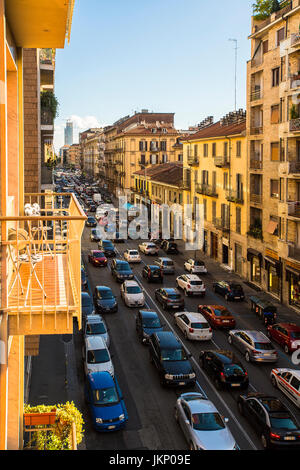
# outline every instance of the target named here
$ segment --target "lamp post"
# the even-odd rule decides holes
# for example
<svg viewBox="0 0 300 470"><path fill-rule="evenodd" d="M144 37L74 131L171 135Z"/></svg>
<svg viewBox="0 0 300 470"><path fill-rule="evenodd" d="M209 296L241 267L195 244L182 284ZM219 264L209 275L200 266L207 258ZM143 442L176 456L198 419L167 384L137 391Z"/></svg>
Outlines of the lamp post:
<svg viewBox="0 0 300 470"><path fill-rule="evenodd" d="M237 47L238 42L237 39L230 38L229 41L231 41L235 43L235 77L235 112L237 109L237 55L238 45Z"/></svg>

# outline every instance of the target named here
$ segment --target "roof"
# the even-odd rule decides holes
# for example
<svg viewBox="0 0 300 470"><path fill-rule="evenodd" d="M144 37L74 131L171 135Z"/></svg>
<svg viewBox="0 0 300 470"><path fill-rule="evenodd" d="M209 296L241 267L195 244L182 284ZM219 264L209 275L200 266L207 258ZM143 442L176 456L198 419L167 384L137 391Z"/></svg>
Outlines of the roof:
<svg viewBox="0 0 300 470"><path fill-rule="evenodd" d="M90 383L92 389L96 389L107 388L114 386L114 380L110 373L106 371L97 372L89 373L87 377Z"/></svg>
<svg viewBox="0 0 300 470"><path fill-rule="evenodd" d="M200 130L194 134L187 137L183 137L181 140L186 142L209 138L218 137L224 137L229 136L240 135L246 131L246 120L227 125L221 125L221 121Z"/></svg>
<svg viewBox="0 0 300 470"><path fill-rule="evenodd" d="M96 314L91 314L93 315L87 315L86 318L86 322L91 324L94 323L103 323L103 320L101 316Z"/></svg>
<svg viewBox="0 0 300 470"><path fill-rule="evenodd" d="M163 183L172 185L177 186L181 184L183 180L183 162L168 162L166 163L153 165L146 170L147 177L148 181L150 179L154 183ZM145 177L145 169L135 171L134 175Z"/></svg>
<svg viewBox="0 0 300 470"><path fill-rule="evenodd" d="M181 345L179 341L172 331L163 331L161 332L157 332L156 335L159 341L161 347L167 346L170 347L178 347L178 345L182 346Z"/></svg>
<svg viewBox="0 0 300 470"><path fill-rule="evenodd" d="M101 336L97 335L98 336L88 336L85 338L87 347L87 349L91 350L102 349L108 349L104 340Z"/></svg>
<svg viewBox="0 0 300 470"><path fill-rule="evenodd" d="M111 291L111 288L107 286L96 286L96 289L100 291L105 291L103 290L110 291Z"/></svg>
<svg viewBox="0 0 300 470"><path fill-rule="evenodd" d="M149 310L140 310L140 314L145 318L154 318L158 317L157 313L155 311Z"/></svg>

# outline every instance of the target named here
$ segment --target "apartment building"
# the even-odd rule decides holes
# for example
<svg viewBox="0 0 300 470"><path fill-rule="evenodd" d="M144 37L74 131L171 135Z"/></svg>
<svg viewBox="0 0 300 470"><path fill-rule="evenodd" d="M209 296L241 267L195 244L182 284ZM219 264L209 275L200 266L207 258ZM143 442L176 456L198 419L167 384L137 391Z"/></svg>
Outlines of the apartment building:
<svg viewBox="0 0 300 470"><path fill-rule="evenodd" d="M197 205L199 208L198 217L204 217L204 240L203 251L216 260L242 276L246 276L247 236L247 197L247 156L246 133L246 113L242 110L228 114L217 123L213 123L213 117L209 117L199 124L197 132L183 139L183 172L184 203L192 206L192 224L187 230L195 231L195 221L197 214Z"/></svg>
<svg viewBox="0 0 300 470"><path fill-rule="evenodd" d="M81 148L81 167L84 172L91 177L95 178L99 178L101 171L99 170L103 168L104 159L105 139L104 133L102 128L91 128L79 134L79 144Z"/></svg>
<svg viewBox="0 0 300 470"><path fill-rule="evenodd" d="M300 215L299 208L300 202L300 109L299 105L300 81L300 0L293 0L289 2L281 2L279 11L273 13L262 22L252 17L251 46L251 59L247 65L247 125L249 180L249 207L248 250L247 259L249 280L274 296L279 300L296 308L300 309Z"/></svg>
<svg viewBox="0 0 300 470"><path fill-rule="evenodd" d="M174 113L151 113L143 109L140 113L136 112L133 116L127 116L121 119L112 125L104 129L106 141L105 153L106 157L106 178L108 182L109 189L116 195L121 194L129 194L134 185L134 173L140 169L147 169L154 165L169 162L173 162L182 160L182 148L180 145L180 134L174 127Z"/></svg>
<svg viewBox="0 0 300 470"><path fill-rule="evenodd" d="M74 0L58 0L54 2L35 0L0 0L0 74L1 92L0 115L0 219L1 226L0 289L0 450L23 448L24 369L25 337L53 334L72 333L74 317L81 329L81 283L80 268L81 236L86 218L75 198L71 197L66 213L56 207L55 195L48 193L25 193L24 183L25 165L25 132L28 116L25 112L26 75L24 71L24 49L64 48L65 39L70 37ZM66 221L66 231L62 234L61 225ZM33 204L37 204L35 216L33 216ZM30 23L23 20L30 17ZM41 91L34 85L35 90Z"/></svg>
<svg viewBox="0 0 300 470"><path fill-rule="evenodd" d="M67 150L67 154L66 159L68 164L73 166L77 169L80 169L81 167L81 146L78 144L72 144Z"/></svg>

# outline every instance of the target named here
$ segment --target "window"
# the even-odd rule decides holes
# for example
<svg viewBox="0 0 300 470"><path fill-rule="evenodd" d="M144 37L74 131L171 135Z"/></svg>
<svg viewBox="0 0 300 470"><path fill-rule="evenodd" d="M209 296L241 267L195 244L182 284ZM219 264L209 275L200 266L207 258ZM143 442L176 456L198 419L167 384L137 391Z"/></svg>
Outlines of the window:
<svg viewBox="0 0 300 470"><path fill-rule="evenodd" d="M203 208L204 216L204 220L207 220L207 199L203 199Z"/></svg>
<svg viewBox="0 0 300 470"><path fill-rule="evenodd" d="M281 41L283 41L285 38L285 28L282 28L276 32L276 42L277 46L279 46Z"/></svg>
<svg viewBox="0 0 300 470"><path fill-rule="evenodd" d="M216 155L216 143L213 143L212 146L212 156L215 157Z"/></svg>
<svg viewBox="0 0 300 470"><path fill-rule="evenodd" d="M279 198L279 180L272 180L271 178L270 183L270 196L274 198Z"/></svg>
<svg viewBox="0 0 300 470"><path fill-rule="evenodd" d="M156 155L151 155L151 164L157 164L158 156Z"/></svg>
<svg viewBox="0 0 300 470"><path fill-rule="evenodd" d="M223 188L224 190L228 190L228 174L226 171L223 175Z"/></svg>
<svg viewBox="0 0 300 470"><path fill-rule="evenodd" d="M167 149L167 142L165 141L161 141L160 146L160 150L162 151L166 151Z"/></svg>
<svg viewBox="0 0 300 470"><path fill-rule="evenodd" d="M162 163L166 163L168 160L168 155L167 154L163 154L162 157Z"/></svg>
<svg viewBox="0 0 300 470"><path fill-rule="evenodd" d="M279 86L280 68L278 67L279 68L272 69L272 87L274 87Z"/></svg>
<svg viewBox="0 0 300 470"><path fill-rule="evenodd" d="M204 144L203 149L203 155L204 157L208 157L208 144Z"/></svg>
<svg viewBox="0 0 300 470"><path fill-rule="evenodd" d="M224 142L224 157L227 157L228 155L228 142Z"/></svg>
<svg viewBox="0 0 300 470"><path fill-rule="evenodd" d="M241 208L237 207L236 208L236 232L240 234L241 232Z"/></svg>
<svg viewBox="0 0 300 470"><path fill-rule="evenodd" d="M279 122L279 105L273 105L275 106L271 106L271 124L278 124Z"/></svg>
<svg viewBox="0 0 300 470"><path fill-rule="evenodd" d="M183 156L184 155L180 154L178 156L178 161L183 161Z"/></svg>
<svg viewBox="0 0 300 470"><path fill-rule="evenodd" d="M194 156L197 157L198 155L198 145L196 145L198 144L194 145Z"/></svg>
<svg viewBox="0 0 300 470"><path fill-rule="evenodd" d="M279 161L279 144L278 142L275 142L271 143L271 161Z"/></svg>
<svg viewBox="0 0 300 470"><path fill-rule="evenodd" d="M263 41L263 54L267 53L268 51L268 40L264 40L266 41Z"/></svg>
<svg viewBox="0 0 300 470"><path fill-rule="evenodd" d="M236 157L241 157L241 141L237 141L236 144Z"/></svg>

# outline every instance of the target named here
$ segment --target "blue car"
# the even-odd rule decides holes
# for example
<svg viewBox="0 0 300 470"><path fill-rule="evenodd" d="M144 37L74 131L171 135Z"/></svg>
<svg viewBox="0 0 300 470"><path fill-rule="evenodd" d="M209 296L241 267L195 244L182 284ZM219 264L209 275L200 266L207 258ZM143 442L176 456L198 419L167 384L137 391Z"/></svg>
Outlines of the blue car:
<svg viewBox="0 0 300 470"><path fill-rule="evenodd" d="M82 319L85 319L87 315L90 315L94 313L94 308L92 300L90 296L87 292L82 292L81 295L81 303Z"/></svg>
<svg viewBox="0 0 300 470"><path fill-rule="evenodd" d="M98 431L110 432L119 430L123 428L128 420L128 415L123 396L116 378L111 376L109 372L94 372L87 375L85 387L85 399L88 404L92 418L94 428Z"/></svg>
<svg viewBox="0 0 300 470"><path fill-rule="evenodd" d="M137 334L139 338L142 343L148 343L151 334L163 331L163 327L157 314L157 313L151 310L144 309L139 311L136 317L136 328Z"/></svg>

